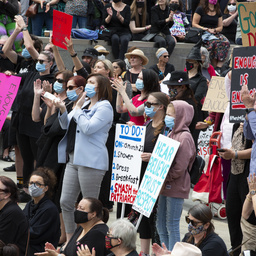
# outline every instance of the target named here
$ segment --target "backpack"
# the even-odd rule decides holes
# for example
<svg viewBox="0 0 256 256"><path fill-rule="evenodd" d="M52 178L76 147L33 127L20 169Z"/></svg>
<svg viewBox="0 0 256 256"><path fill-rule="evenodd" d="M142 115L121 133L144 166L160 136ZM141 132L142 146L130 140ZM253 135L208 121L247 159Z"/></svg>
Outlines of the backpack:
<svg viewBox="0 0 256 256"><path fill-rule="evenodd" d="M82 29L73 29L71 30L71 34L72 38L81 39L85 39L94 40L98 39L98 30L92 30L84 28L80 28Z"/></svg>

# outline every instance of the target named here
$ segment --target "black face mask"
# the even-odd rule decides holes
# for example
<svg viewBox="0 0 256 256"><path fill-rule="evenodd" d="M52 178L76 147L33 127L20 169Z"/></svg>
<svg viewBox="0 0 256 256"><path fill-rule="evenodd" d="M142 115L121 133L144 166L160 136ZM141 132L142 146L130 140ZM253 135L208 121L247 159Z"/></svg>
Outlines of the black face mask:
<svg viewBox="0 0 256 256"><path fill-rule="evenodd" d="M180 5L176 3L172 3L170 4L170 8L173 12L174 11L178 10L179 6Z"/></svg>
<svg viewBox="0 0 256 256"><path fill-rule="evenodd" d="M143 8L144 6L144 2L136 2L137 9L138 8Z"/></svg>
<svg viewBox="0 0 256 256"><path fill-rule="evenodd" d="M194 64L192 63L190 63L186 61L185 67L186 65L186 70L188 71L194 68Z"/></svg>
<svg viewBox="0 0 256 256"><path fill-rule="evenodd" d="M76 224L85 223L89 221L88 218L88 213L86 212L81 211L77 210L75 210L74 215L74 220Z"/></svg>

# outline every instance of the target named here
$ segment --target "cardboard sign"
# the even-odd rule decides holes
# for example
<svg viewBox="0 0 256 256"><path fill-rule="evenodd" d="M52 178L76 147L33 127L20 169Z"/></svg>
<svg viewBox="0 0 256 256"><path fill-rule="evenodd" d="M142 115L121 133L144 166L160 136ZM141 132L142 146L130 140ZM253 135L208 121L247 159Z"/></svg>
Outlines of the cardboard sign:
<svg viewBox="0 0 256 256"><path fill-rule="evenodd" d="M141 159L141 155L144 151L144 145L146 126L130 126L122 124L116 124L116 130L113 161L110 194L110 201L123 202L121 203L133 204L138 190L140 177L141 165L142 161Z"/></svg>
<svg viewBox="0 0 256 256"><path fill-rule="evenodd" d="M201 130L199 134L198 141L198 155L199 155L203 158L205 158L206 155L210 155L210 152L209 141L213 131L213 125L211 125L204 131Z"/></svg>
<svg viewBox="0 0 256 256"><path fill-rule="evenodd" d="M2 128L4 123L13 103L18 91L21 79L21 77L11 76L6 76L5 74L1 73L0 74L0 132Z"/></svg>
<svg viewBox="0 0 256 256"><path fill-rule="evenodd" d="M224 77L220 77L214 76L211 80L208 89L206 97L203 105L202 110L207 111L215 112L224 113L227 107L228 102L228 98L226 94L225 85L225 79Z"/></svg>
<svg viewBox="0 0 256 256"><path fill-rule="evenodd" d="M256 46L256 2L243 2L238 4L238 13L241 30L242 38L242 42L243 46Z"/></svg>
<svg viewBox="0 0 256 256"><path fill-rule="evenodd" d="M66 50L67 50L66 46L62 43L65 42L65 38L66 36L69 40L70 39L71 33L73 16L56 10L53 10L53 29L52 42L53 44Z"/></svg>
<svg viewBox="0 0 256 256"><path fill-rule="evenodd" d="M245 106L242 101L240 91L244 82L248 87L251 95L255 91L256 71L256 52L255 47L241 47L239 48L234 48L233 52L232 67L231 88L231 92L230 117L229 121L232 123L239 123L244 121L245 114Z"/></svg>
<svg viewBox="0 0 256 256"><path fill-rule="evenodd" d="M149 162L138 192L133 205L133 209L134 209L147 217L149 217L152 211L161 189L178 149L180 144L179 142L167 137L160 134L156 143Z"/></svg>

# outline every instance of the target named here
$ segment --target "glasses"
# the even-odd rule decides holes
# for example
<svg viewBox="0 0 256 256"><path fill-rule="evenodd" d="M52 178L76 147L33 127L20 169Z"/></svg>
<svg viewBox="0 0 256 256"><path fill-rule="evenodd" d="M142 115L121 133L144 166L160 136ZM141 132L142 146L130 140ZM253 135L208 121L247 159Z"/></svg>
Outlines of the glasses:
<svg viewBox="0 0 256 256"><path fill-rule="evenodd" d="M144 106L150 108L151 108L152 105L159 105L159 103L154 103L147 101L148 102L144 102Z"/></svg>
<svg viewBox="0 0 256 256"><path fill-rule="evenodd" d="M62 79L56 79L54 80L60 82L58 83L63 83L65 81Z"/></svg>
<svg viewBox="0 0 256 256"><path fill-rule="evenodd" d="M199 222L192 220L187 216L185 216L185 219L188 225L189 223L193 224L191 225L195 227L200 223L203 223L199 221Z"/></svg>
<svg viewBox="0 0 256 256"><path fill-rule="evenodd" d="M230 6L231 5L236 6L236 3L229 3L228 5Z"/></svg>
<svg viewBox="0 0 256 256"><path fill-rule="evenodd" d="M29 182L29 186L34 185L38 187L45 186L45 185L38 182Z"/></svg>
<svg viewBox="0 0 256 256"><path fill-rule="evenodd" d="M72 90L78 86L69 86L68 85L67 90Z"/></svg>
<svg viewBox="0 0 256 256"><path fill-rule="evenodd" d="M164 58L169 58L171 56L169 55L163 55Z"/></svg>
<svg viewBox="0 0 256 256"><path fill-rule="evenodd" d="M38 59L37 61L41 64L44 64L42 63L47 62L47 60L42 60Z"/></svg>

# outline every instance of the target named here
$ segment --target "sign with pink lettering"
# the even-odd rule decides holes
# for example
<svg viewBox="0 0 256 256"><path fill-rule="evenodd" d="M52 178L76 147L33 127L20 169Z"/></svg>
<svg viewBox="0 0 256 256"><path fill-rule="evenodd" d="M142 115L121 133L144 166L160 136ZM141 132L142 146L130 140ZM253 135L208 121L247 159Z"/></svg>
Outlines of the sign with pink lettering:
<svg viewBox="0 0 256 256"><path fill-rule="evenodd" d="M113 161L112 168L112 173L110 193L110 201L120 202L122 203L133 204L138 190L140 178L141 164L142 164L141 155L144 151L144 145L146 126L130 126L122 124L116 124L116 130Z"/></svg>
<svg viewBox="0 0 256 256"><path fill-rule="evenodd" d="M21 77L11 76L6 76L5 74L1 73L0 74L0 132L2 128L4 123L13 103L18 91L21 79Z"/></svg>

